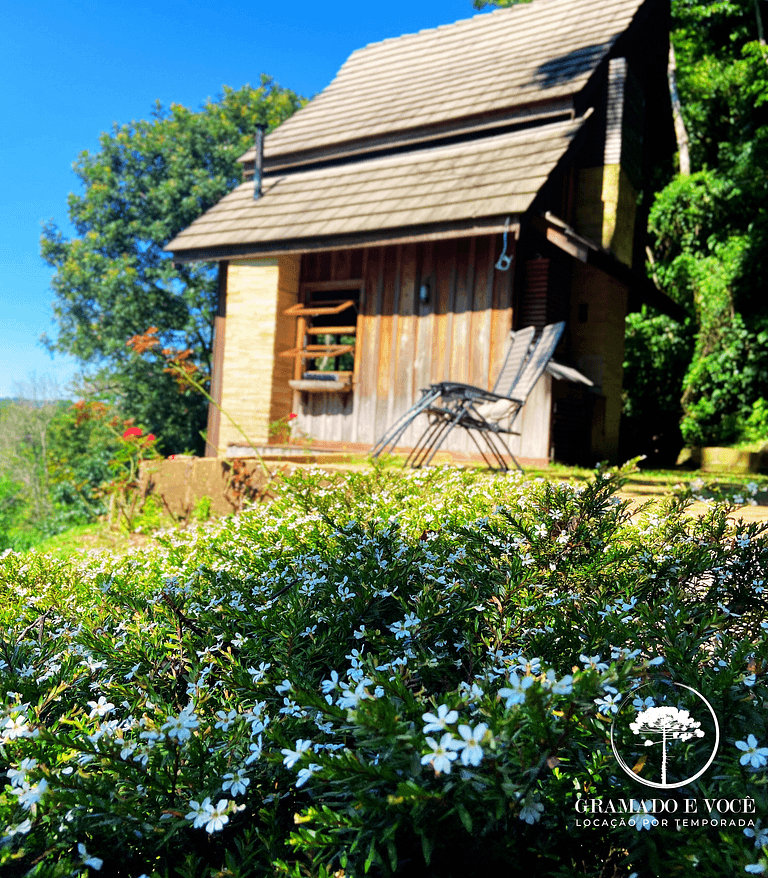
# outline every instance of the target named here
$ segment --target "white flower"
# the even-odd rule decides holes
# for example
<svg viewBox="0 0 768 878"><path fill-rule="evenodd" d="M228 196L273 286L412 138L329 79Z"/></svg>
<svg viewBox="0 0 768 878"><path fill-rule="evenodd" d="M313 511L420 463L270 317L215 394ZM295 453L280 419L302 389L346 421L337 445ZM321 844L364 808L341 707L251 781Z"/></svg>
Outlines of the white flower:
<svg viewBox="0 0 768 878"><path fill-rule="evenodd" d="M418 627L421 621L415 614L410 613L401 621L399 621L388 627L395 635L395 639L401 639L410 636L410 629L413 628Z"/></svg>
<svg viewBox="0 0 768 878"><path fill-rule="evenodd" d="M531 825L539 821L544 808L543 804L530 798L525 799L518 818Z"/></svg>
<svg viewBox="0 0 768 878"><path fill-rule="evenodd" d="M424 735L432 731L438 732L446 729L448 725L456 722L458 718L458 711L450 709L448 705L443 704L438 707L437 715L429 712L423 714L422 719L425 723L423 730Z"/></svg>
<svg viewBox="0 0 768 878"><path fill-rule="evenodd" d="M26 779L27 773L35 768L38 764L36 759L32 758L24 758L17 769L8 769L7 774L11 782L11 787L19 787L24 785Z"/></svg>
<svg viewBox="0 0 768 878"><path fill-rule="evenodd" d="M230 791L232 795L237 795L245 792L247 787L250 783L250 779L241 771L237 771L233 773L227 773L223 776L225 781L222 785L223 792Z"/></svg>
<svg viewBox="0 0 768 878"><path fill-rule="evenodd" d="M314 763L310 763L310 765L299 770L297 778L296 787L301 787L313 774L321 769L321 765Z"/></svg>
<svg viewBox="0 0 768 878"><path fill-rule="evenodd" d="M747 742L741 741L736 741L735 746L744 752L740 759L740 764L745 765L750 764L755 770L768 764L768 748L762 747L758 749L758 742L754 735L750 734L747 739Z"/></svg>
<svg viewBox="0 0 768 878"><path fill-rule="evenodd" d="M552 683L551 690L555 695L566 695L572 693L573 685L573 679L572 675L566 675L558 681Z"/></svg>
<svg viewBox="0 0 768 878"><path fill-rule="evenodd" d="M22 714L15 717L8 717L2 729L2 734L0 740L12 740L20 738L32 737L32 732L25 717Z"/></svg>
<svg viewBox="0 0 768 878"><path fill-rule="evenodd" d="M223 731L227 731L234 722L237 717L237 711L233 709L227 712L223 710L216 711L216 715L219 719L215 724L215 728L219 728Z"/></svg>
<svg viewBox="0 0 768 878"><path fill-rule="evenodd" d="M367 699L370 697L365 687L372 682L368 678L363 678L357 685L353 691L345 682L342 689L340 697L337 699L336 704L343 709L352 709L356 708L359 701Z"/></svg>
<svg viewBox="0 0 768 878"><path fill-rule="evenodd" d="M292 690L292 685L288 679L284 679L281 684L276 685L275 689L279 694L283 694Z"/></svg>
<svg viewBox="0 0 768 878"><path fill-rule="evenodd" d="M760 820L758 818L754 828L750 827L745 828L743 831L745 835L750 838L754 838L754 848L760 848L768 844L768 827L762 827Z"/></svg>
<svg viewBox="0 0 768 878"><path fill-rule="evenodd" d="M631 816L628 821L628 825L633 825L638 832L644 829L649 831L660 822L653 815L653 800L645 800L639 810L644 813L636 813Z"/></svg>
<svg viewBox="0 0 768 878"><path fill-rule="evenodd" d="M259 736L256 742L249 745L250 755L245 759L245 764L248 765L258 760L261 756L263 747L261 734Z"/></svg>
<svg viewBox="0 0 768 878"><path fill-rule="evenodd" d="M608 664L602 661L602 655L588 656L581 653L580 660L586 669L593 669L599 671L597 672L603 671L608 669Z"/></svg>
<svg viewBox="0 0 768 878"><path fill-rule="evenodd" d="M252 676L254 684L260 682L271 667L270 663L261 662L258 668L248 668L247 671Z"/></svg>
<svg viewBox="0 0 768 878"><path fill-rule="evenodd" d="M609 693L598 699L594 699L594 703L598 705L598 711L604 715L608 715L617 713L620 705L621 695L620 693L613 694Z"/></svg>
<svg viewBox="0 0 768 878"><path fill-rule="evenodd" d="M476 726L474 730L468 725L462 723L458 727L458 732L462 740L452 739L449 745L451 749L460 750L461 754L460 756L462 764L475 766L479 765L484 755L481 744L488 731L487 724L481 723Z"/></svg>
<svg viewBox="0 0 768 878"><path fill-rule="evenodd" d="M14 825L9 826L4 834L6 838L18 834L26 834L32 829L32 822L27 818L21 823L14 826Z"/></svg>
<svg viewBox="0 0 768 878"><path fill-rule="evenodd" d="M103 860L99 858L89 856L84 844L78 842L78 852L81 858L81 862L85 865L93 868L96 870L100 870L103 864Z"/></svg>
<svg viewBox="0 0 768 878"><path fill-rule="evenodd" d="M210 834L217 831L220 831L229 820L227 813L229 804L227 799L220 799L215 808L211 808L206 815L206 820L205 829Z"/></svg>
<svg viewBox="0 0 768 878"><path fill-rule="evenodd" d="M500 689L498 694L506 701L505 706L508 710L514 705L524 703L526 698L526 690L533 684L534 680L533 676L528 675L520 679L517 674L512 672L509 679L510 687Z"/></svg>
<svg viewBox="0 0 768 878"><path fill-rule="evenodd" d="M175 738L181 743L187 740L191 737L191 731L199 727L199 722L195 714L188 707L180 712L178 717L170 716L160 730L167 733L168 738L172 739Z"/></svg>
<svg viewBox="0 0 768 878"><path fill-rule="evenodd" d="M752 864L745 866L745 872L752 874L764 874L766 870L766 864L761 862L756 864Z"/></svg>
<svg viewBox="0 0 768 878"><path fill-rule="evenodd" d="M107 701L104 696L100 696L98 701L88 701L88 705L92 708L90 714L89 718L102 717L106 715L115 708L115 705Z"/></svg>
<svg viewBox="0 0 768 878"><path fill-rule="evenodd" d="M457 753L451 747L451 741L455 740L448 731L442 737L439 743L430 737L426 737L426 743L432 748L432 752L423 756L421 760L421 765L431 764L437 774L443 772L450 773L451 767L451 762L457 758Z"/></svg>
<svg viewBox="0 0 768 878"><path fill-rule="evenodd" d="M195 800L190 801L189 805L190 811L184 818L193 821L193 828L200 828L207 822L207 816L212 809L210 797L206 797L200 804Z"/></svg>
<svg viewBox="0 0 768 878"><path fill-rule="evenodd" d="M321 684L323 693L327 694L339 688L339 675L337 671L333 670L331 672L331 679L323 680Z"/></svg>
<svg viewBox="0 0 768 878"><path fill-rule="evenodd" d="M633 701L633 705L639 713L651 707L655 707L655 702L653 698L649 696L642 700L638 695Z"/></svg>
<svg viewBox="0 0 768 878"><path fill-rule="evenodd" d="M285 748L280 751L285 756L283 763L287 768L291 769L307 750L311 747L312 743L310 740L300 739L296 741L295 750L292 750Z"/></svg>
<svg viewBox="0 0 768 878"><path fill-rule="evenodd" d="M18 797L18 802L25 810L30 810L40 801L48 786L47 780L43 779L36 784L32 785L25 783L20 787L13 788L10 792Z"/></svg>

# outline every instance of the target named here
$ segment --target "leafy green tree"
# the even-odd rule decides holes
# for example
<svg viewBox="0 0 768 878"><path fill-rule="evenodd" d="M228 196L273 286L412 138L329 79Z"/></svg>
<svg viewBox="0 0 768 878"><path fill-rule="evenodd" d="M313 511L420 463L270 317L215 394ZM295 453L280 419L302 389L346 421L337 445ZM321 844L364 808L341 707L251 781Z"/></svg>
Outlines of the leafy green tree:
<svg viewBox="0 0 768 878"><path fill-rule="evenodd" d="M768 103L768 49L765 42L761 0L672 0L671 56L680 102L682 134L680 173L658 192L649 217L654 275L659 286L690 313L696 342L686 327L673 328L662 318L631 314L627 324L625 376L624 434L649 446L633 445L631 453L658 451L658 399L673 420L681 417L682 439L691 444L731 442L741 437L755 404L764 394L768 356L768 308L763 291L768 265ZM513 6L518 0L475 0L475 8ZM667 422L660 431L670 436L677 430ZM654 424L654 437L647 435L642 425Z"/></svg>
<svg viewBox="0 0 768 878"><path fill-rule="evenodd" d="M503 8L521 4L522 3L528 3L533 1L531 0L473 0L473 6L477 9L482 9L491 6L499 8Z"/></svg>
<svg viewBox="0 0 768 878"><path fill-rule="evenodd" d="M213 318L216 301L215 266L210 264L174 265L171 256L162 250L167 242L242 181L238 157L249 147L257 123L274 128L303 104L302 98L263 75L259 87L225 88L222 95L196 112L174 103L168 110L156 102L151 119L113 126L112 132L101 134L99 152L82 152L73 167L83 186L82 194L70 194L67 208L77 236L68 240L52 221L44 227L41 242L42 257L55 271L52 282L58 336L47 344L54 350L70 353L90 368L94 388L161 437L166 452L200 448L206 413L206 401L190 391L180 392L174 378L126 347L126 340L155 326L163 344L191 350L204 369L210 370Z"/></svg>
<svg viewBox="0 0 768 878"><path fill-rule="evenodd" d="M768 265L768 182L764 170L768 161L768 65L759 0L724 0L708 3L678 0L673 3L673 41L676 47L678 81L690 144L692 174L675 177L657 196L648 223L653 237L654 270L662 287L694 316L698 332L695 351L684 381L682 434L688 444L720 444L737 440L766 379L768 310L762 290Z"/></svg>
<svg viewBox="0 0 768 878"><path fill-rule="evenodd" d="M621 454L623 460L645 454L648 465L668 466L674 464L682 442L679 424L682 413L681 400L685 375L692 356L694 341L693 321L689 319L680 323L645 306L639 311L627 315L626 325L623 388L623 407L621 427Z"/></svg>
<svg viewBox="0 0 768 878"><path fill-rule="evenodd" d="M59 413L67 407L67 403L59 399L59 391L56 385L46 380L33 377L31 381L17 384L18 398L8 402L0 408L0 475L21 488L16 495L18 500L23 498L23 506L30 522L43 525L49 520L53 509L50 497L49 469L51 449L51 426ZM19 504L15 503L11 505L15 512L19 513Z"/></svg>

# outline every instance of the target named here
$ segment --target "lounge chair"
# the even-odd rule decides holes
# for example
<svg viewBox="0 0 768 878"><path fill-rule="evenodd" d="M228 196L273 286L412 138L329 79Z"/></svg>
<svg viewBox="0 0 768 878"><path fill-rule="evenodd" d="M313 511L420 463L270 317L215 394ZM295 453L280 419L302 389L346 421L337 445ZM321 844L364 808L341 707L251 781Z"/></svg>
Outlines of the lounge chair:
<svg viewBox="0 0 768 878"><path fill-rule="evenodd" d="M392 449L404 432L420 414L427 413L429 423L406 460L406 464L417 468L429 464L437 451L456 426L465 429L489 467L507 470L506 454L516 467L520 467L501 434L516 434L513 425L528 396L549 362L564 330L565 322L545 326L532 351L528 352L534 329L529 327L514 334L504 365L492 391L456 382L442 382L423 389L421 399L399 419L373 447L372 456L376 457L387 449ZM486 449L481 448L478 438L483 438Z"/></svg>
<svg viewBox="0 0 768 878"><path fill-rule="evenodd" d="M387 450L393 450L400 438L420 414L437 408L439 400L448 405L451 396L450 387L465 388L470 386L453 382L440 382L421 389L421 398L398 419L372 447L371 454L374 458ZM530 345L535 333L535 327L530 326L517 332L510 332L510 343L504 363L492 391L502 394L512 389L519 376L530 350Z"/></svg>

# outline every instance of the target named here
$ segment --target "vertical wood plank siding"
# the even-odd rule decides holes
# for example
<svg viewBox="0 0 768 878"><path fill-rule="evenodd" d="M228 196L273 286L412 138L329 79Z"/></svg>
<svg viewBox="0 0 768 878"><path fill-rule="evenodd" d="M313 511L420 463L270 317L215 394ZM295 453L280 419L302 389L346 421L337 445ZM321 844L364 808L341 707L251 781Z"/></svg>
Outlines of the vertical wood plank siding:
<svg viewBox="0 0 768 878"><path fill-rule="evenodd" d="M276 320L273 355L274 363L272 378L272 388L270 412L270 424L285 418L292 410L293 392L288 383L294 376L295 361L289 358L280 357L278 353L295 345L296 319L285 315L287 309L297 304L299 288L300 256L294 255L284 255L279 257Z"/></svg>
<svg viewBox="0 0 768 878"><path fill-rule="evenodd" d="M501 236L491 235L469 238L302 255L301 282L338 281L363 278L363 289L358 325L354 394L301 394L297 409L299 431L322 441L371 443L419 397L419 390L433 382L452 379L491 388L501 367L512 325L512 271L500 272L494 266L501 249ZM452 450L475 451L465 434L456 433L446 447ZM400 440L403 448L414 444L424 425L419 423ZM429 301L421 301L418 290L425 281L430 287Z"/></svg>

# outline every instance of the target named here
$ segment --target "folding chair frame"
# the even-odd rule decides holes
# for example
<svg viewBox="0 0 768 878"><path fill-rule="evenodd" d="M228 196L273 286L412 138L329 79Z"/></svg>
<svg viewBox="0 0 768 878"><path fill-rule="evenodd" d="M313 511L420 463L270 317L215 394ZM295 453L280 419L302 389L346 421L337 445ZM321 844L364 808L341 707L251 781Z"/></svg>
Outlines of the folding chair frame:
<svg viewBox="0 0 768 878"><path fill-rule="evenodd" d="M562 322L544 328L535 346L528 356L521 362L513 385L505 396L470 385L454 382L442 382L423 389L421 399L399 419L372 448L372 456L376 457L388 448L394 448L398 440L418 416L423 413L428 414L429 422L405 461L405 465L417 468L428 466L451 432L458 426L467 432L488 467L505 471L509 470L505 454L519 471L520 466L501 434L520 435L512 427L530 392L551 358L566 324ZM476 406L500 401L511 403L503 418L510 420L506 429L497 421L489 421ZM489 459L474 433L480 433L493 462Z"/></svg>

